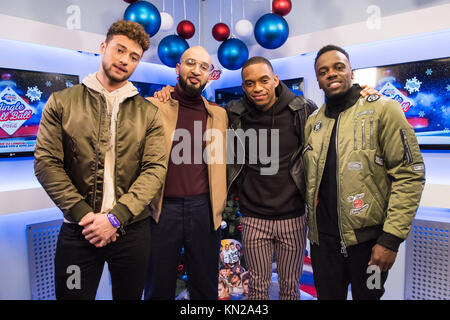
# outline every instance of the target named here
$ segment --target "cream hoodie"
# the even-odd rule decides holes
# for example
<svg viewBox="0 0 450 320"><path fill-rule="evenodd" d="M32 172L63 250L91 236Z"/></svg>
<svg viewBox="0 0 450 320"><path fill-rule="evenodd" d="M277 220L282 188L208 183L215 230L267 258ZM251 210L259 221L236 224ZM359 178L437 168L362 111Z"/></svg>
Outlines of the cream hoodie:
<svg viewBox="0 0 450 320"><path fill-rule="evenodd" d="M101 210L102 213L109 212L116 203L114 187L114 177L116 158L115 150L116 134L116 126L120 105L125 99L134 96L138 94L138 91L134 85L129 81L122 87L111 92L107 91L98 80L96 76L97 72L89 75L81 82L89 88L102 94L106 100L107 106L108 119L110 119L110 145L105 155L104 177L103 194L103 200Z"/></svg>

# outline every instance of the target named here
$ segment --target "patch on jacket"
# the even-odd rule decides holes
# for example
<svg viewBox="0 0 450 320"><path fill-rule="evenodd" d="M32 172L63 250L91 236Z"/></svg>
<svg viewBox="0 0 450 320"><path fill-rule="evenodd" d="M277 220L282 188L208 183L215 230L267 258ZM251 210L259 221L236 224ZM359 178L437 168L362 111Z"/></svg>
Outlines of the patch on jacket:
<svg viewBox="0 0 450 320"><path fill-rule="evenodd" d="M363 199L365 195L364 193L359 193L361 194L357 194L354 196L349 196L347 199L347 201L352 203L353 207L354 208L350 210L350 213L351 215L358 214L367 209L369 206L368 204L364 204Z"/></svg>
<svg viewBox="0 0 450 320"><path fill-rule="evenodd" d="M322 127L322 122L320 119L319 121L315 123L313 127L313 131L316 132L320 131L320 130Z"/></svg>
<svg viewBox="0 0 450 320"><path fill-rule="evenodd" d="M416 164L412 166L412 170L415 172L423 172L425 171L425 167L424 164Z"/></svg>
<svg viewBox="0 0 450 320"><path fill-rule="evenodd" d="M356 171L361 170L363 169L363 165L362 162L349 162L347 167L349 171Z"/></svg>
<svg viewBox="0 0 450 320"><path fill-rule="evenodd" d="M366 110L358 113L357 114L356 116L358 117L369 114L373 114L375 112L372 110Z"/></svg>
<svg viewBox="0 0 450 320"><path fill-rule="evenodd" d="M369 95L366 99L366 101L370 103L373 102L374 102L380 99L380 95L376 94L372 94L374 95Z"/></svg>

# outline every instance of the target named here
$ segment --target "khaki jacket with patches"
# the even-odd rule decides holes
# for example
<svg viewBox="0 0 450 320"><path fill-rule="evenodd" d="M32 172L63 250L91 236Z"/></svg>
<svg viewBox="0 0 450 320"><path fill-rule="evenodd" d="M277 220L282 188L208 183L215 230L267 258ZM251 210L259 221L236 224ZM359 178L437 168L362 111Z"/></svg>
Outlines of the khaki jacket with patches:
<svg viewBox="0 0 450 320"><path fill-rule="evenodd" d="M409 125L399 103L387 98L373 95L366 98L360 98L353 106L342 112L337 120L336 141L338 222L340 235L344 246L349 246L379 237L383 231L400 239L406 239L419 204L425 181L425 167L413 128ZM305 147L303 151L306 170L306 179L307 183L306 200L308 207L309 240L313 243L319 243L316 215L318 195L335 119L326 117L324 105L309 117L305 129Z"/></svg>

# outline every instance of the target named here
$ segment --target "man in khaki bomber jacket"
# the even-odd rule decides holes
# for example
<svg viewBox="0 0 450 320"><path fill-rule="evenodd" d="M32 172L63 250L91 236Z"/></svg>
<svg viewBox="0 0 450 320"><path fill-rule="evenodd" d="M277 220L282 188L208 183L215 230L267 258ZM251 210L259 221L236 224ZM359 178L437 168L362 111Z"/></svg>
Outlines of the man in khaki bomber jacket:
<svg viewBox="0 0 450 320"><path fill-rule="evenodd" d="M303 151L306 170L309 237L311 244L311 254L315 285L319 299L343 299L347 297L348 284L351 284L353 299L379 299L384 292L383 288L387 273L394 263L399 245L407 236L419 204L425 180L425 169L415 134L398 103L390 99L377 95L361 98L359 94L361 87L352 84L353 74L347 54L342 48L330 45L323 48L317 54L315 65L317 80L327 99L326 104L310 116L305 127L306 144Z"/></svg>
<svg viewBox="0 0 450 320"><path fill-rule="evenodd" d="M136 68L144 52L149 46L149 37L141 25L133 22L121 20L111 25L105 41L99 46L102 56L101 65L97 73L85 77L83 83L53 94L45 106L38 133L35 151L35 174L50 197L64 213L64 221L59 234L55 258L55 291L57 299L94 299L106 260L111 272L113 299L141 299L147 271L149 244L149 204L163 183L166 172L166 159L163 129L158 109L139 95L137 89L127 80ZM117 232L120 227L120 237Z"/></svg>
<svg viewBox="0 0 450 320"><path fill-rule="evenodd" d="M220 226L226 199L226 131L228 124L226 111L219 106L210 103L200 95L209 80L211 61L210 56L204 48L197 46L185 51L176 67L179 80L169 100L163 102L155 98L147 98L159 108L165 132L168 170L166 180L160 192L152 203L153 217L151 224L151 244L149 270L145 291L145 299L156 299L171 300L175 298L177 272L182 246L185 252L185 266L187 271L189 296L191 300L205 299L216 300L218 296L218 265L220 238Z"/></svg>

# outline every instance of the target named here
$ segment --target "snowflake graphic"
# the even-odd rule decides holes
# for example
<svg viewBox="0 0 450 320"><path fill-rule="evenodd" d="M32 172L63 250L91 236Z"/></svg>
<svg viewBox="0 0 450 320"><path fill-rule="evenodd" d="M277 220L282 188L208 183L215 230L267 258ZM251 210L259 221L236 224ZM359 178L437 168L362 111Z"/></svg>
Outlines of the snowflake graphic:
<svg viewBox="0 0 450 320"><path fill-rule="evenodd" d="M404 88L407 89L410 94L414 92L419 92L420 87L422 83L415 77L414 78L406 80L406 84Z"/></svg>
<svg viewBox="0 0 450 320"><path fill-rule="evenodd" d="M48 80L48 82L47 80L45 84L46 86L47 87L51 87L52 86L52 82Z"/></svg>
<svg viewBox="0 0 450 320"><path fill-rule="evenodd" d="M72 87L73 87L73 85L72 81L68 80L67 79L65 83L67 88Z"/></svg>
<svg viewBox="0 0 450 320"><path fill-rule="evenodd" d="M31 87L33 88L28 87L26 96L33 102L36 101L40 101L40 100L42 93L37 87L38 86Z"/></svg>
<svg viewBox="0 0 450 320"><path fill-rule="evenodd" d="M424 111L420 111L419 114L420 117L424 117L425 116L425 112Z"/></svg>
<svg viewBox="0 0 450 320"><path fill-rule="evenodd" d="M446 106L441 106L441 112L445 113L447 110Z"/></svg>
<svg viewBox="0 0 450 320"><path fill-rule="evenodd" d="M433 70L429 68L426 70L426 74L429 76L432 74Z"/></svg>
<svg viewBox="0 0 450 320"><path fill-rule="evenodd" d="M446 86L446 90L449 91L450 91L450 84Z"/></svg>
<svg viewBox="0 0 450 320"><path fill-rule="evenodd" d="M448 133L450 133L450 129L448 128L444 128L443 132L447 134Z"/></svg>

